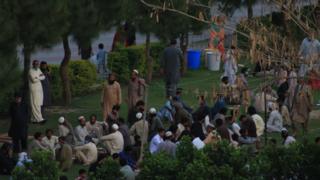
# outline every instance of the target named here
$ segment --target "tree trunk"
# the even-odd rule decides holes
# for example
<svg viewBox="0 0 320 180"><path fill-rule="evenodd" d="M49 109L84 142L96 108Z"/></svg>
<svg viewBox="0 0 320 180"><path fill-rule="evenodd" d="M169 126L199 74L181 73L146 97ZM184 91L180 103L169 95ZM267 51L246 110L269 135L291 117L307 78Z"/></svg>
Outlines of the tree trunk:
<svg viewBox="0 0 320 180"><path fill-rule="evenodd" d="M252 19L253 15L253 0L247 0L247 9L248 19Z"/></svg>
<svg viewBox="0 0 320 180"><path fill-rule="evenodd" d="M181 71L182 75L184 75L187 71L187 56L188 40L188 33L183 33L182 35L181 33L180 40L180 45L183 55L183 59Z"/></svg>
<svg viewBox="0 0 320 180"><path fill-rule="evenodd" d="M92 52L92 48L91 45L79 45L80 55L81 55L81 59L85 60L89 60L91 56Z"/></svg>
<svg viewBox="0 0 320 180"><path fill-rule="evenodd" d="M70 105L71 101L71 93L70 82L68 72L68 66L71 56L71 51L69 46L68 35L64 35L63 38L64 57L60 65L60 76L62 85L63 97L64 105L66 106Z"/></svg>
<svg viewBox="0 0 320 180"><path fill-rule="evenodd" d="M153 69L153 59L150 55L150 33L149 31L146 35L146 41L145 52L145 56L147 63L147 74L146 79L147 83L150 83L152 81Z"/></svg>
<svg viewBox="0 0 320 180"><path fill-rule="evenodd" d="M25 101L25 102L29 102L29 73L31 60L31 56L32 48L29 46L25 44L24 45L23 51L24 59L24 63L23 80L23 97Z"/></svg>

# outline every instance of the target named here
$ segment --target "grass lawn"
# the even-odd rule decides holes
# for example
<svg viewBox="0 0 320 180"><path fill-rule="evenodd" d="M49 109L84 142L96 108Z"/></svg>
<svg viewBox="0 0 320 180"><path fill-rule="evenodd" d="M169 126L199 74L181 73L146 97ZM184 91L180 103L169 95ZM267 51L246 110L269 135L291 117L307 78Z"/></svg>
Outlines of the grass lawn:
<svg viewBox="0 0 320 180"><path fill-rule="evenodd" d="M101 120L102 117L100 103L100 92L95 92L97 93L90 94L80 97L73 98L71 106L67 108L63 107L52 107L44 115L48 121L45 125L37 125L29 124L29 135L32 135L33 133L38 131L43 132L48 128L52 128L56 132L58 124L58 118L61 116L65 116L73 125L77 125L77 117L81 115L88 117L93 113L98 115L98 120ZM195 71L189 71L182 79L178 87L184 88L183 99L195 109L197 106L197 94L207 92L210 98L213 86L218 87L220 80L221 72L213 72L202 69ZM148 92L147 106L159 108L165 103L165 93L164 84L161 79L156 79L149 85ZM313 140L315 137L320 135L320 121L313 119L310 123L310 132L307 138ZM127 108L125 101L127 94L126 86L123 83L123 103L121 106L121 117L127 118ZM74 165L72 169L66 175L71 179L75 178L79 169L84 167L80 165ZM0 133L5 133L8 131L9 123L8 119L0 120ZM263 83L263 79L259 78L253 78L249 78L250 88L256 88L261 83ZM280 143L280 134L268 134L268 137L274 137L278 139L278 143ZM315 100L319 101L320 93L315 91ZM212 100L208 98L208 103L211 107L213 104ZM0 176L0 179L7 179L7 177Z"/></svg>

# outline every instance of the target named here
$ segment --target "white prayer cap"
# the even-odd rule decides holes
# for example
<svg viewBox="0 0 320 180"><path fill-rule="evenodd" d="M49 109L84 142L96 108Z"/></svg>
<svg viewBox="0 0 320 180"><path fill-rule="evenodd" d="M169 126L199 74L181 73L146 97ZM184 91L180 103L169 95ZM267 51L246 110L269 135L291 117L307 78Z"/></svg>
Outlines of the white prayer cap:
<svg viewBox="0 0 320 180"><path fill-rule="evenodd" d="M62 115L58 120L59 123L61 124L65 122L65 119Z"/></svg>
<svg viewBox="0 0 320 180"><path fill-rule="evenodd" d="M281 132L287 132L289 131L285 128L283 128L282 127Z"/></svg>
<svg viewBox="0 0 320 180"><path fill-rule="evenodd" d="M80 116L79 115L78 120L85 119L85 117L84 116Z"/></svg>
<svg viewBox="0 0 320 180"><path fill-rule="evenodd" d="M139 74L139 71L136 69L134 69L133 72L137 74Z"/></svg>
<svg viewBox="0 0 320 180"><path fill-rule="evenodd" d="M149 113L152 114L156 114L156 112L157 112L155 108L153 108L153 107L149 109Z"/></svg>
<svg viewBox="0 0 320 180"><path fill-rule="evenodd" d="M144 115L140 112L139 111L136 115L136 117L139 121L143 116Z"/></svg>
<svg viewBox="0 0 320 180"><path fill-rule="evenodd" d="M113 130L118 130L119 128L120 127L116 124L113 124L112 127Z"/></svg>
<svg viewBox="0 0 320 180"><path fill-rule="evenodd" d="M170 137L174 134L170 131L167 131L165 134L166 137Z"/></svg>

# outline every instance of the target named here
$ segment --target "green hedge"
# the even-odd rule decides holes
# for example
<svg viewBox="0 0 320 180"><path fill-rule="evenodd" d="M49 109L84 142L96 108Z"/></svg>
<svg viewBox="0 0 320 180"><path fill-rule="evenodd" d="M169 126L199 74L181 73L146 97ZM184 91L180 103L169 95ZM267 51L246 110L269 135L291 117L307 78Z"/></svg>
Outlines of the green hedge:
<svg viewBox="0 0 320 180"><path fill-rule="evenodd" d="M126 81L130 78L130 73L133 69L137 69L143 77L145 74L146 76L147 64L145 56L145 45L139 45L137 46L133 46L126 48L120 48L114 52L109 53L108 58L108 67L111 71L116 73L119 77L120 81ZM163 44L159 43L152 43L150 47L150 56L154 59L153 68L158 71L160 62L159 64L160 55L163 50L165 46Z"/></svg>
<svg viewBox="0 0 320 180"><path fill-rule="evenodd" d="M73 97L75 96L79 96L84 95L93 91L93 90L95 90L90 87L95 84L97 80L97 78L96 67L88 61L84 60L79 60L77 61L72 61L69 63L68 70L70 80L71 88L71 93ZM54 102L61 100L62 96L62 86L59 71L59 66L55 65L50 65L51 75L52 79L51 80L51 92L52 98Z"/></svg>
<svg viewBox="0 0 320 180"><path fill-rule="evenodd" d="M269 145L260 150L258 154L253 154L250 148L245 146L238 148L231 147L228 142L220 142L215 145L207 145L203 150L196 150L194 149L190 138L184 138L178 146L176 154L176 158L172 158L167 155L161 153L151 155L147 153L143 160L142 167L137 179L165 179L169 180L180 179L259 179L318 179L320 176L320 155L320 146L316 144L307 142L303 144L298 143L290 145L289 147Z"/></svg>

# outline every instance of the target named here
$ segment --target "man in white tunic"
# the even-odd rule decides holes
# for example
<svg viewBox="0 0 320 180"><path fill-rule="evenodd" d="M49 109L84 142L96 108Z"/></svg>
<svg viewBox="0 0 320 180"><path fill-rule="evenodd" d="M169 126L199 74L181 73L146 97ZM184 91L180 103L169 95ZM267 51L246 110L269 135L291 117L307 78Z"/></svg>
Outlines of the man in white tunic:
<svg viewBox="0 0 320 180"><path fill-rule="evenodd" d="M32 112L32 116L31 121L34 123L41 123L45 122L44 117L43 119L41 111L41 107L43 104L43 91L41 81L45 79L45 77L41 71L39 67L39 62L38 60L34 60L32 64L33 66L29 71L29 79L30 97L30 101Z"/></svg>
<svg viewBox="0 0 320 180"><path fill-rule="evenodd" d="M236 50L234 46L232 46L230 50L227 51L224 67L224 76L227 76L228 78L229 84L233 85L235 83L237 70L238 69L236 59Z"/></svg>

